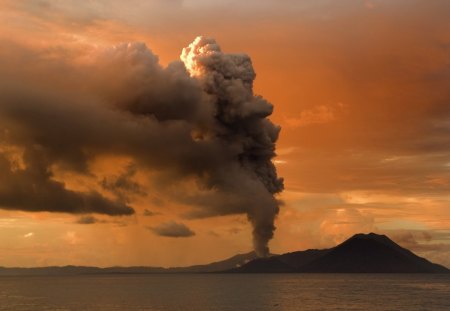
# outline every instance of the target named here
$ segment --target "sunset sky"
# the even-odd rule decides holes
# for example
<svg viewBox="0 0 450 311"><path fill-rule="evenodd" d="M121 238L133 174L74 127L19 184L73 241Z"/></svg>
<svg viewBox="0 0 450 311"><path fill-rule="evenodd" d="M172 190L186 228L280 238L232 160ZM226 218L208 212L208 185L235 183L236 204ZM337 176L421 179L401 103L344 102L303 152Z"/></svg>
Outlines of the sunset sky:
<svg viewBox="0 0 450 311"><path fill-rule="evenodd" d="M281 202L274 235L269 245L272 253L331 247L360 231L386 234L401 245L434 262L450 266L450 0L216 0L129 0L0 0L0 266L94 265L99 266L125 265L179 266L211 262L252 250L252 227L244 213L227 193L211 194L217 185L198 181L193 173L198 166L220 165L227 156L211 147L189 149L197 138L187 142L177 136L189 122L203 124L205 111L198 110L195 75L190 71L191 79L180 66L180 55L197 37L214 38L224 53L245 53L250 57L255 71L254 92L275 106L270 120L281 128L273 161L279 176L284 178L284 190L274 196ZM139 111L143 106L120 106L144 89L145 97L169 106L155 113ZM153 122L167 116L168 122L155 126ZM265 124L269 137L277 127ZM237 181L230 189L246 188ZM255 205L264 200L255 194ZM45 211L35 205L44 201ZM182 104L171 107L171 100ZM205 130L202 139L211 133Z"/></svg>

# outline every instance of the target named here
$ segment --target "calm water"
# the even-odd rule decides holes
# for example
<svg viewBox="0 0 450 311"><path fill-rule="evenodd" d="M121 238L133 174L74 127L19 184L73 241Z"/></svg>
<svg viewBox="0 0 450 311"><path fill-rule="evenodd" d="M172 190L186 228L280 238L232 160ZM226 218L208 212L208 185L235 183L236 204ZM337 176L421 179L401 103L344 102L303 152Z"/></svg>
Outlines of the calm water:
<svg viewBox="0 0 450 311"><path fill-rule="evenodd" d="M378 310L450 310L450 275L289 275L277 274L275 275L143 275L101 276L45 277L0 277L0 310L10 311L21 310L152 310Z"/></svg>

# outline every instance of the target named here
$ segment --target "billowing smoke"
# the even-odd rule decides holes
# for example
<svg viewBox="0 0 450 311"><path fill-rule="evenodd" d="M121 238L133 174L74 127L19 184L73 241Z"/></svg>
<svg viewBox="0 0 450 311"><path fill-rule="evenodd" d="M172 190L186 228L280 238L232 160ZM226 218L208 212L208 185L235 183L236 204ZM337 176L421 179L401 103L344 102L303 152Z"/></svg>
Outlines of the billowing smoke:
<svg viewBox="0 0 450 311"><path fill-rule="evenodd" d="M159 65L157 57L142 43L121 44L113 48L76 58L67 51L50 50L36 52L23 47L2 44L0 51L0 164L3 173L0 179L0 208L7 209L76 213L82 214L97 213L111 215L129 215L134 213L133 196L143 196L153 189L145 189L133 179L134 173L150 171L156 174L155 188L166 192L166 198L191 206L191 211L181 217L197 218L237 214L246 214L253 227L254 250L261 256L268 255L268 242L273 237L274 221L279 209L275 195L284 188L271 160L275 155L275 145L280 129L266 118L272 114L272 105L259 96L255 96L252 89L255 75L250 58L243 54L224 54L214 40L200 37L182 51L181 61L175 61L164 68ZM124 175L114 179L97 176L91 165L94 160L107 155L122 156L133 160ZM97 179L98 189L71 189L61 180L56 179L56 171L79 174ZM196 189L180 187L183 181L194 181Z"/></svg>
<svg viewBox="0 0 450 311"><path fill-rule="evenodd" d="M262 256L266 256L268 252L268 241L273 237L275 216L278 212L278 204L273 195L283 190L283 180L277 177L276 169L271 160L275 155L275 144L281 127L275 126L267 117L272 114L273 106L261 97L253 95L253 82L255 78L255 73L249 56L242 54L224 54L214 39L199 37L182 52L181 58L190 74L199 80L208 97L209 102L214 108L215 123L211 133L205 133L205 137L209 136L226 146L238 151L235 157L224 170L214 171L213 179L222 190L240 193L245 199L242 204L253 226L253 235L255 251Z"/></svg>

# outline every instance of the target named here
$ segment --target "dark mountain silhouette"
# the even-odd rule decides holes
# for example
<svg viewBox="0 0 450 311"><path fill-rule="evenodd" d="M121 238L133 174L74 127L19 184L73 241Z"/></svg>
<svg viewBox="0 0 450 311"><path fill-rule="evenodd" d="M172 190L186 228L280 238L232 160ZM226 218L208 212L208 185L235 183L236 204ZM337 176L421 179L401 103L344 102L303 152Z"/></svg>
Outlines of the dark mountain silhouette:
<svg viewBox="0 0 450 311"><path fill-rule="evenodd" d="M105 268L81 266L65 266L59 267L55 266L30 268L10 268L0 267L0 276L27 275L69 275L92 274L146 274L169 273L205 273L222 271L241 266L257 257L255 251L243 254L239 254L225 260L203 265L199 265L184 267L176 267L170 268L137 266L135 267L109 267Z"/></svg>
<svg viewBox="0 0 450 311"><path fill-rule="evenodd" d="M267 258L258 258L251 261L242 266L234 268L226 272L260 273L280 273L297 272L297 270L322 256L330 250L326 249L324 250L313 250L299 251L276 256L272 256Z"/></svg>
<svg viewBox="0 0 450 311"><path fill-rule="evenodd" d="M257 258L256 252L250 252L243 254L239 254L225 260L203 265L197 265L186 267L181 267L169 268L167 272L180 273L202 273L223 271L226 270L241 266Z"/></svg>
<svg viewBox="0 0 450 311"><path fill-rule="evenodd" d="M238 273L268 273L280 272L323 273L449 273L450 270L440 265L432 263L427 260L416 255L410 251L401 247L388 238L386 235L368 234L357 234L334 248L322 250L311 250L295 252L272 257L255 259L240 267L228 270L227 272Z"/></svg>
<svg viewBox="0 0 450 311"><path fill-rule="evenodd" d="M10 268L0 267L0 276L9 276L26 275L35 276L68 275L95 274L135 274L158 273L164 273L167 269L156 267L109 267L105 268L82 266L72 266L54 266L44 267L22 268Z"/></svg>
<svg viewBox="0 0 450 311"><path fill-rule="evenodd" d="M414 254L410 251L401 247L385 236L372 233L368 234L357 234L339 245L329 249L300 251L278 255L272 255L267 258L258 258L254 252L234 256L225 260L203 265L198 265L187 267L164 268L160 267L111 267L105 268L77 266L26 268L6 268L0 267L0 276L15 275L69 275L92 274L144 274L167 273L212 273L216 272L227 273L450 273L450 270L440 265L431 262Z"/></svg>

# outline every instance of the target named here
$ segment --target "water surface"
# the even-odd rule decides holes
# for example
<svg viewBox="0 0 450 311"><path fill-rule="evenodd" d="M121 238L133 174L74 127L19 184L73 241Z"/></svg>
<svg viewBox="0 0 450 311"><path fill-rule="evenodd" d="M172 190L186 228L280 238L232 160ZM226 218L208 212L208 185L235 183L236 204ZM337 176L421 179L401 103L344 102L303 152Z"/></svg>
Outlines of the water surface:
<svg viewBox="0 0 450 311"><path fill-rule="evenodd" d="M411 275L319 274L257 274L253 275L231 274L176 274L172 275L98 275L37 277L0 277L0 311L77 310L97 310L101 311L122 310L279 310L450 310L450 275L429 275L425 274Z"/></svg>

